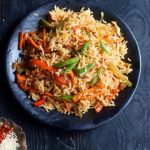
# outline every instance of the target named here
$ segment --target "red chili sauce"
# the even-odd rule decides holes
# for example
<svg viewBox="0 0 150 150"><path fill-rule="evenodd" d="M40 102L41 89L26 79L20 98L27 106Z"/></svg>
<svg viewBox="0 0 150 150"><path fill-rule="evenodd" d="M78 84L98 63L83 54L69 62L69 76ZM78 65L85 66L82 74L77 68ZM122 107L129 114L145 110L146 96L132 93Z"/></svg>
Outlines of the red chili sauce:
<svg viewBox="0 0 150 150"><path fill-rule="evenodd" d="M0 145L2 142L6 137L6 136L14 129L7 124L5 123L1 125L0 128Z"/></svg>

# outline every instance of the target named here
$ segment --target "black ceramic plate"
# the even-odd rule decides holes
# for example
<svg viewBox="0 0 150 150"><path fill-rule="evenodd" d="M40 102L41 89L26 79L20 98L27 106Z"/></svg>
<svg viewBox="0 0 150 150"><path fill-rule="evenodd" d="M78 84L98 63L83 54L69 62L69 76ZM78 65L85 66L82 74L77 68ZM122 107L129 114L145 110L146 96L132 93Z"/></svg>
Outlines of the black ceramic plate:
<svg viewBox="0 0 150 150"><path fill-rule="evenodd" d="M30 13L19 25L12 36L8 46L6 57L6 69L9 85L16 99L25 110L35 118L40 121L49 125L49 126L56 127L68 130L85 130L97 127L98 126L113 118L115 116L129 103L136 89L139 80L141 63L140 54L139 48L135 39L132 33L124 21L115 14L107 9L103 8L97 4L90 2L85 5L77 4L75 3L71 4L65 1L61 2L62 1L55 3L51 3L41 7L38 9ZM116 106L114 107L104 108L101 112L96 114L92 109L84 115L82 119L71 115L64 115L56 111L52 111L48 113L41 108L37 108L33 107L31 99L30 101L24 92L20 90L16 83L14 82L15 78L14 74L14 70L12 70L12 65L19 57L19 52L17 48L18 42L18 35L19 31L27 32L35 30L38 26L39 19L45 17L49 10L53 9L54 5L62 7L66 7L72 9L76 11L80 10L81 7L90 8L94 12L94 16L96 19L100 19L100 12L104 11L105 15L105 19L108 21L116 20L121 28L126 40L128 40L128 49L129 47L128 56L131 58L133 71L129 76L129 78L133 84L132 88L127 88L119 94L119 97L115 101Z"/></svg>

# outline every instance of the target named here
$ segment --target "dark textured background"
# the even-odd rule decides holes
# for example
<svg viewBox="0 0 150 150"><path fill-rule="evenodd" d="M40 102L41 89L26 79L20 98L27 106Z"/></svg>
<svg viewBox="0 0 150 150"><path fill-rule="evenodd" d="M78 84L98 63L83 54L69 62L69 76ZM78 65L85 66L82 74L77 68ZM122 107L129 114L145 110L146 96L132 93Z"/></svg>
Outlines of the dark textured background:
<svg viewBox="0 0 150 150"><path fill-rule="evenodd" d="M51 0L0 0L0 115L13 120L18 124L22 126L26 134L27 138L27 144L29 150L149 150L150 148L150 82L149 78L150 70L150 62L149 64L150 56L150 0L95 0L95 2L100 3L109 9L114 11L125 20L133 32L139 44L141 50L142 58L142 73L141 78L138 89L131 102L123 112L113 120L106 124L95 129L89 131L81 132L67 132L50 128L37 122L33 119L27 114L23 111L12 96L8 88L7 88L4 71L4 64L5 54L7 43L13 31L18 24L29 12L50 1ZM86 3L89 0L67 0L74 2Z"/></svg>

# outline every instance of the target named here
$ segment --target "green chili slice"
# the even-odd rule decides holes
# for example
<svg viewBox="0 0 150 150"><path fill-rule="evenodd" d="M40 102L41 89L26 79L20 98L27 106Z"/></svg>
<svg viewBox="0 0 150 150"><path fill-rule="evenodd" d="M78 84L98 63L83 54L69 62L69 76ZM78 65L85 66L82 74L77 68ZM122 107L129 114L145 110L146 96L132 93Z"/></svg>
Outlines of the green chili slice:
<svg viewBox="0 0 150 150"><path fill-rule="evenodd" d="M117 68L118 67L116 67L111 63L110 63L107 65L108 67L114 74L116 76L125 82L126 85L130 87L132 86L132 84L125 75L120 72Z"/></svg>
<svg viewBox="0 0 150 150"><path fill-rule="evenodd" d="M40 25L46 28L51 29L55 29L57 27L55 25L51 24L47 21L45 19L41 19L40 21Z"/></svg>

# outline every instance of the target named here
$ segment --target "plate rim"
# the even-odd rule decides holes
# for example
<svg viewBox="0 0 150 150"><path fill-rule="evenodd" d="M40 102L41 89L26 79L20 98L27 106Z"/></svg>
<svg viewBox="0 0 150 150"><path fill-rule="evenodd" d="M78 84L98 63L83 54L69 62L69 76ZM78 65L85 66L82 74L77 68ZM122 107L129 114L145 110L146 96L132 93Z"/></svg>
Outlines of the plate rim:
<svg viewBox="0 0 150 150"><path fill-rule="evenodd" d="M134 88L132 93L126 101L124 105L120 108L119 109L116 114L115 114L111 117L108 118L97 124L92 126L92 127L79 128L75 128L69 129L71 128L65 128L66 131L67 130L74 130L81 131L88 130L99 127L100 126L107 123L108 122L113 119L117 117L126 107L129 104L133 97L137 89L140 79L142 67L141 53L140 50L138 43L133 33L125 21L117 14L113 11L107 10L107 7L102 6L92 2L91 4L94 5L92 4L96 5L97 8L103 10L105 14L106 11L109 15L111 13L114 18L115 16L115 18L118 23L118 20L122 23L129 32L131 34L132 38L136 44L137 50L136 49L139 59L139 70L136 84ZM38 118L25 108L21 102L20 100L19 102L17 95L14 93L11 85L12 83L11 79L10 79L8 71L9 71L7 67L9 66L7 64L8 60L8 56L9 48L11 44L11 41L17 30L22 23L25 22L26 19L35 12L45 7L47 7L47 5L51 6L52 5L57 5L60 3L56 4L55 2L50 2L37 8L28 13L20 22L13 31L11 35L7 44L7 46L5 54L5 62L4 67L5 65L5 71L7 83L11 92L13 95L14 99L16 99L16 101L25 111L26 112L36 120L49 126L53 128L54 128L65 129L63 128L56 126L52 126L47 122L46 122L40 118ZM89 7L90 9L90 4L89 6L87 2L88 9ZM84 4L83 5L84 7Z"/></svg>

